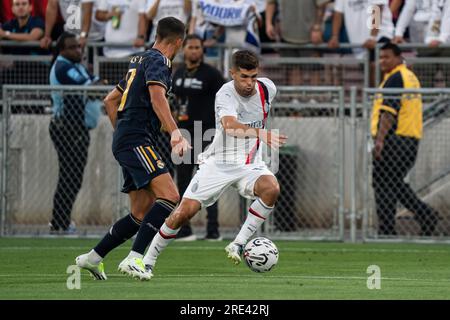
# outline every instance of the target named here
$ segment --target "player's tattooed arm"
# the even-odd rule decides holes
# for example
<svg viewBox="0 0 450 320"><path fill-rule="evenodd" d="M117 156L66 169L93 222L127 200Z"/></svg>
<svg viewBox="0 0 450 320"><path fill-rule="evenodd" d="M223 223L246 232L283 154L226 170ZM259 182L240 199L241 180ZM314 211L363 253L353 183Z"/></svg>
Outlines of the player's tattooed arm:
<svg viewBox="0 0 450 320"><path fill-rule="evenodd" d="M183 137L172 115L166 96L166 88L162 86L158 85L150 85L149 90L152 103L154 110L160 121L165 130L171 134L171 140L172 152L173 152L181 156L191 147L187 140Z"/></svg>
<svg viewBox="0 0 450 320"><path fill-rule="evenodd" d="M272 148L278 148L283 145L287 142L287 136L278 133L274 131L267 130L258 128L253 128L249 126L238 121L236 117L232 116L222 116L221 121L222 125L227 135L233 136L239 138L259 138L265 143Z"/></svg>

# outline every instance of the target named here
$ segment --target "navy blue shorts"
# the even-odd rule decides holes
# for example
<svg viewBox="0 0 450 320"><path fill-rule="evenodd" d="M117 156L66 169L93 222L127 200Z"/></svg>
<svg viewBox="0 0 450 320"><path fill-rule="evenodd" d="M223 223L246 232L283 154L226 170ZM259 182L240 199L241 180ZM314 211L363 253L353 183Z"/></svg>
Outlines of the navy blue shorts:
<svg viewBox="0 0 450 320"><path fill-rule="evenodd" d="M121 151L113 154L115 157L122 169L124 179L124 183L121 191L128 194L130 191L142 189L147 187L151 181L151 180L160 175L169 172L159 153L150 145L143 145L130 149Z"/></svg>

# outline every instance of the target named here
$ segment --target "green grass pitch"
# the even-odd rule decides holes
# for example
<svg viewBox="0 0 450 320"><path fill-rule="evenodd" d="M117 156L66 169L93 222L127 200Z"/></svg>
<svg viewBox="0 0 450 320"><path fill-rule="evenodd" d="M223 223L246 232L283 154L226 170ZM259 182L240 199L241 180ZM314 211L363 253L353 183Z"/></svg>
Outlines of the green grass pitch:
<svg viewBox="0 0 450 320"><path fill-rule="evenodd" d="M450 299L450 247L445 245L391 244L358 244L315 242L275 241L280 251L279 263L271 272L264 274L253 273L243 263L235 267L226 257L224 250L227 241L214 243L202 241L184 243L176 242L170 245L159 258L154 277L150 282L140 282L117 273L118 262L128 253L130 242L126 243L109 254L104 260L108 281L94 281L85 271L81 271L81 289L68 290L66 283L70 274L66 273L68 265L73 265L76 256L89 250L98 241L90 239L58 239L0 238L0 299L173 299L177 300L204 299L212 300L267 299L281 300L298 299ZM367 268L371 265L378 265L381 272L380 289L368 290L367 285L368 277Z"/></svg>

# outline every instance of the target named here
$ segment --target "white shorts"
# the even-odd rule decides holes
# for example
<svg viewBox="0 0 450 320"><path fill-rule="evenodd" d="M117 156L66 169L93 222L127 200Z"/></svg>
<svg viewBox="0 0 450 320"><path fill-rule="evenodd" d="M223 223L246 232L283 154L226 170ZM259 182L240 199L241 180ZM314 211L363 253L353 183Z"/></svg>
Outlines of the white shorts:
<svg viewBox="0 0 450 320"><path fill-rule="evenodd" d="M275 176L267 167L265 163L253 164L238 166L234 165L216 164L214 160L211 158L199 166L199 169L192 179L183 196L185 198L196 200L200 202L203 207L208 207L215 203L229 186L235 187L241 196L251 199L255 199L254 190L254 186L258 178L264 175Z"/></svg>

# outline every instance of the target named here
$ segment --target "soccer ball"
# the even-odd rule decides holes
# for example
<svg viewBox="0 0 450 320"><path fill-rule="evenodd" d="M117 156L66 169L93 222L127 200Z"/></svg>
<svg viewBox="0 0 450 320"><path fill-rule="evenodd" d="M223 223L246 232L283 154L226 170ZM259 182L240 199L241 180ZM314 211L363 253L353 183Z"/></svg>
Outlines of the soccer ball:
<svg viewBox="0 0 450 320"><path fill-rule="evenodd" d="M274 243L270 240L264 237L257 237L248 242L245 247L243 252L243 256L245 261L247 265L252 271L257 272L267 272L271 270L278 262L279 252L277 248Z"/></svg>

